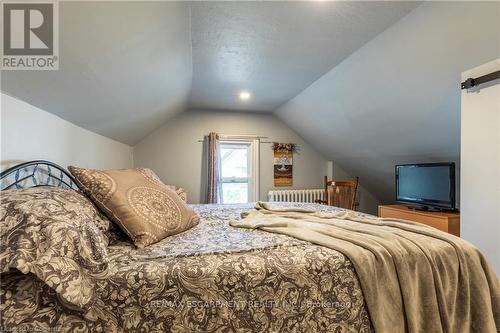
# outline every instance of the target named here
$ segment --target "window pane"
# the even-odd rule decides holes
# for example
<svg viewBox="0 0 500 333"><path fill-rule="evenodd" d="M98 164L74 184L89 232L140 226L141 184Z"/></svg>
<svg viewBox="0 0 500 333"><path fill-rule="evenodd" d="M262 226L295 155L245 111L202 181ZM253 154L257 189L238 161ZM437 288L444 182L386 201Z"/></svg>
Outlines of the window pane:
<svg viewBox="0 0 500 333"><path fill-rule="evenodd" d="M221 144L222 177L248 177L248 146L239 144Z"/></svg>
<svg viewBox="0 0 500 333"><path fill-rule="evenodd" d="M223 195L223 203L229 203L227 204L236 203L244 203L248 202L248 183L222 183Z"/></svg>

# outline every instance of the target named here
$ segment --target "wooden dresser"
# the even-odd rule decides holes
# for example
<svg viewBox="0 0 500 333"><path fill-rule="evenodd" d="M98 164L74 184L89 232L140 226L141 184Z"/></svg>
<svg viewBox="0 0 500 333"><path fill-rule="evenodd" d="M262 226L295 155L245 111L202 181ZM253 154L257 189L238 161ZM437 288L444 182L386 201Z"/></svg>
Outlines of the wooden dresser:
<svg viewBox="0 0 500 333"><path fill-rule="evenodd" d="M460 236L460 214L456 212L436 212L416 210L400 204L396 204L392 205L382 205L378 206L378 213L379 217L404 219L425 224L457 236Z"/></svg>

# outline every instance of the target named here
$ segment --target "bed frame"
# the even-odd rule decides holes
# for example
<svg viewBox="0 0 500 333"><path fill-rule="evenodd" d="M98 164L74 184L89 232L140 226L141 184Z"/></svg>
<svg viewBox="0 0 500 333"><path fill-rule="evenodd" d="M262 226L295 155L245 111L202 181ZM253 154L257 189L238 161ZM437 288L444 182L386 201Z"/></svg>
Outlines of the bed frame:
<svg viewBox="0 0 500 333"><path fill-rule="evenodd" d="M79 188L75 181L75 178L67 171L62 167L52 162L43 160L35 160L16 165L0 173L0 190L17 189L44 186L50 186L78 190Z"/></svg>

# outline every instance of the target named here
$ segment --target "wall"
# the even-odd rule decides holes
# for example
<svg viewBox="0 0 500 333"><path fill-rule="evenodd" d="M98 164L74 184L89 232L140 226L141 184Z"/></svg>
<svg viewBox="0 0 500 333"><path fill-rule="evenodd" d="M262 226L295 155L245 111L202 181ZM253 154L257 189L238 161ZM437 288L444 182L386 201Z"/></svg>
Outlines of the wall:
<svg viewBox="0 0 500 333"><path fill-rule="evenodd" d="M210 132L234 135L254 135L270 137L261 141L293 142L298 144L300 151L294 155L294 188L323 188L323 177L327 172L327 160L273 115L267 114L242 112L190 110L175 117L134 147L135 166L151 167L165 182L184 187L187 191L191 203L205 202L205 169L203 161L203 143L197 142ZM273 188L273 154L270 144L261 143L260 148L260 200L267 200L267 192Z"/></svg>
<svg viewBox="0 0 500 333"><path fill-rule="evenodd" d="M184 187L188 191L189 203L205 203L206 187L206 174L203 151L203 143L198 141L205 135L213 131L223 134L238 135L255 135L269 137L261 141L293 142L299 144L299 152L294 154L294 186L285 188L323 188L323 175L341 177L336 179L348 179L353 178L336 166L334 171L334 163L328 161L305 141L272 114L207 110L191 110L175 117L134 147L134 155L135 165L139 167L149 167L156 171L164 182ZM273 184L273 154L270 143L261 143L260 148L260 200L267 200L268 191L275 188ZM360 211L376 214L378 201L361 186L360 191Z"/></svg>
<svg viewBox="0 0 500 333"><path fill-rule="evenodd" d="M476 89L471 89L469 92L462 90L461 131L461 236L479 247L493 265L497 273L500 274L500 80L496 80L496 84L485 84ZM463 80L472 77L476 77L500 70L500 58L494 61L465 72L461 75Z"/></svg>
<svg viewBox="0 0 500 333"><path fill-rule="evenodd" d="M64 167L71 164L92 168L124 168L133 166L132 147L118 142L81 128L54 115L8 95L1 93L1 169L3 170L20 162L38 159L50 160Z"/></svg>
<svg viewBox="0 0 500 333"><path fill-rule="evenodd" d="M274 116L269 114L219 111L190 111L180 114L147 137L134 148L81 128L54 115L8 95L1 93L1 170L22 162L37 159L50 160L65 167L72 164L90 168L104 169L133 167L135 161L135 166L147 166L155 170L164 181L185 187L188 192L191 203L205 202L205 175L203 159L203 143L197 141L211 131L227 134L241 134L267 136L263 141L296 142L301 150L294 155L294 186L289 188L323 188L323 175L339 179L348 179L353 178L334 163L329 162L300 137ZM267 200L267 191L274 189L272 168L273 156L270 144L260 144L260 200ZM359 192L360 211L376 214L377 200L361 186Z"/></svg>
<svg viewBox="0 0 500 333"><path fill-rule="evenodd" d="M423 3L403 18L363 46L275 112L282 120L326 157L335 161L351 174L358 175L368 190L386 203L394 200L394 164L447 161L460 162L460 74L465 70L497 58L500 51L500 2L439 2L431 1Z"/></svg>

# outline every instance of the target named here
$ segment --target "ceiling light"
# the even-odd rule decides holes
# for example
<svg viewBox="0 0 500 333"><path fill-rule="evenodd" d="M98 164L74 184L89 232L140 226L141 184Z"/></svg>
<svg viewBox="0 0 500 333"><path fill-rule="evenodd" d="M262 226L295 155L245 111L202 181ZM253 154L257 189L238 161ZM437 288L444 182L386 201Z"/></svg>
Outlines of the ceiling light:
<svg viewBox="0 0 500 333"><path fill-rule="evenodd" d="M250 92L246 91L241 91L239 94L239 96L240 100L245 101L250 99L251 97L251 96Z"/></svg>

